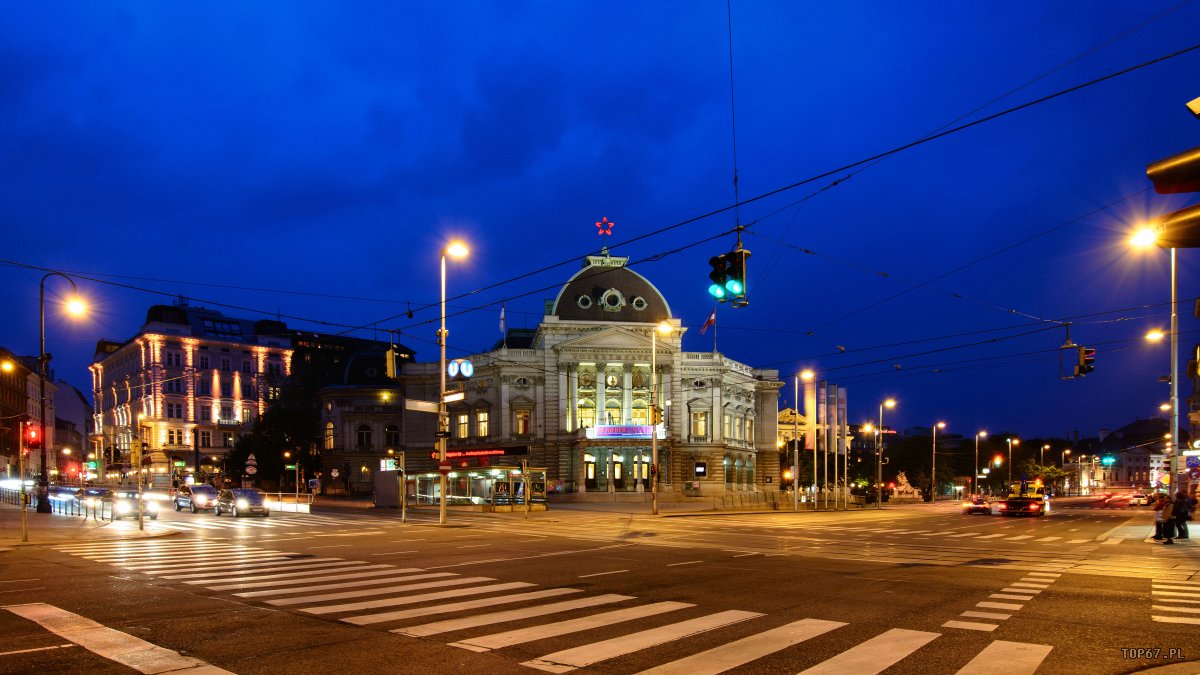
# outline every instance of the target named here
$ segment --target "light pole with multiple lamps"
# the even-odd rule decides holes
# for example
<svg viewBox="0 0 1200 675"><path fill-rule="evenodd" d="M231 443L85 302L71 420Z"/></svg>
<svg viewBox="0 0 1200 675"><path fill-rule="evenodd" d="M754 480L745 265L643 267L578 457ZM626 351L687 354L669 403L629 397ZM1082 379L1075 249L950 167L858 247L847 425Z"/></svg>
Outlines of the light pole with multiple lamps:
<svg viewBox="0 0 1200 675"><path fill-rule="evenodd" d="M446 260L447 256L457 259L465 258L469 252L465 244L456 240L451 242L441 251L440 262L440 325L438 333L438 341L440 354L439 367L438 414L437 442L439 465L439 486L440 490L439 513L439 525L445 525L447 521L447 505L448 473L445 468L447 458L446 454L449 431L449 420L446 402L446 377L447 373L446 342L447 335L446 324Z"/></svg>
<svg viewBox="0 0 1200 675"><path fill-rule="evenodd" d="M73 280L68 276L59 272L51 272L42 277L39 287L39 304L40 348L38 364L39 386L39 416L41 444L40 455L41 470L37 490L38 501L36 509L36 513L52 513L49 497L49 472L47 467L46 440L46 418L45 383L48 374L48 363L51 357L46 351L45 340L45 281L52 276L59 276L67 280L71 285L73 294L66 304L68 314L72 316L82 316L86 310L86 306L81 299L77 297L78 289Z"/></svg>
<svg viewBox="0 0 1200 675"><path fill-rule="evenodd" d="M882 492L882 446L883 412L884 408L891 409L895 408L896 404L895 399L889 398L880 403L879 412L879 421L876 430L877 480L876 508L881 510Z"/></svg>
<svg viewBox="0 0 1200 675"><path fill-rule="evenodd" d="M987 438L987 430L981 430L975 434L975 458L973 468L974 475L972 479L974 482L975 493L980 495L978 482L981 472L981 468L978 463L979 445L980 438Z"/></svg>
<svg viewBox="0 0 1200 675"><path fill-rule="evenodd" d="M1008 476L1006 490L1011 489L1012 479L1012 447L1020 443L1019 439L1009 437L1007 438L1008 448Z"/></svg>
<svg viewBox="0 0 1200 675"><path fill-rule="evenodd" d="M651 490L652 514L656 516L659 512L658 494L659 470L658 443L657 445L658 428L661 419L658 403L657 372L656 358L657 350L657 334L668 335L673 328L665 321L660 321L651 332L651 420L652 424L651 435Z"/></svg>
<svg viewBox="0 0 1200 675"><path fill-rule="evenodd" d="M936 478L936 449L937 433L938 429L945 429L946 422L938 422L932 426L932 446L931 469L931 503L936 501L938 492Z"/></svg>

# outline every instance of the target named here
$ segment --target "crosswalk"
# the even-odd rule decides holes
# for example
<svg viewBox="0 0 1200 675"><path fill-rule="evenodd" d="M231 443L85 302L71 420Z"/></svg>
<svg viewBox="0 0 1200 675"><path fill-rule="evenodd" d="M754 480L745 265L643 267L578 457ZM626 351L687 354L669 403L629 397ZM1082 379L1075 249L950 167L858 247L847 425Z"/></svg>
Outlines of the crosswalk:
<svg viewBox="0 0 1200 675"><path fill-rule="evenodd" d="M210 531L287 530L305 528L352 527L376 527L390 522L382 519L359 516L326 516L314 514L272 516L268 518L256 517L245 518L223 517L216 517L206 514L199 514L193 517L176 520L160 519L156 521L146 521L145 526L147 531L156 532L170 531L185 532ZM120 526L136 528L136 522L119 522Z"/></svg>
<svg viewBox="0 0 1200 675"><path fill-rule="evenodd" d="M409 637L438 640L451 647L476 652L521 653L519 664L533 670L560 674L631 656L654 663L656 653L669 654L647 672L659 674L716 674L765 659L785 657L810 675L829 673L879 673L906 659L962 659L960 673L981 673L989 664L1006 663L1005 673L1033 673L1052 652L1051 646L991 640L978 654L931 655L929 650L944 633L896 628L872 634L819 662L797 646L839 636L850 624L819 617L780 617L739 609L706 609L691 602L642 600L634 596L565 587L541 587L537 583L281 551L233 544L216 553L202 541L141 540L67 544L55 548L60 552L173 583L224 593L244 602L326 618L350 625L369 627Z"/></svg>
<svg viewBox="0 0 1200 675"><path fill-rule="evenodd" d="M1187 581L1164 579L1155 579L1152 583L1152 596L1151 617L1154 622L1200 625L1200 581Z"/></svg>

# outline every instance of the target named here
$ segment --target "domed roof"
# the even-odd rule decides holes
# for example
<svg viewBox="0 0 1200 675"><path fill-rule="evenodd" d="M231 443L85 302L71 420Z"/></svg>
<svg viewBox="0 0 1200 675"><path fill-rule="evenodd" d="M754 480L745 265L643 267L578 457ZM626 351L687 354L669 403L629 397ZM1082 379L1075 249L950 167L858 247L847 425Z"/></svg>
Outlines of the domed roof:
<svg viewBox="0 0 1200 675"><path fill-rule="evenodd" d="M653 323L672 317L669 306L663 296L647 279L625 266L628 258L603 255L586 257L584 268L575 274L561 289L554 303L553 312L560 320Z"/></svg>

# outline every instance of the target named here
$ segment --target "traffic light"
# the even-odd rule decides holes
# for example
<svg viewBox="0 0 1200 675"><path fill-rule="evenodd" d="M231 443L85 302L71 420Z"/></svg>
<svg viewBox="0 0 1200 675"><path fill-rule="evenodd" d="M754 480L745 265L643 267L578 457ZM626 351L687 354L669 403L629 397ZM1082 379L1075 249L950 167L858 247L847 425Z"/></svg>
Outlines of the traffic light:
<svg viewBox="0 0 1200 675"><path fill-rule="evenodd" d="M746 298L747 288L747 260L751 254L749 250L739 248L725 255L728 262L727 278L725 284L728 297L733 307L741 307L749 304Z"/></svg>
<svg viewBox="0 0 1200 675"><path fill-rule="evenodd" d="M39 426L32 422L26 422L23 434L24 442L25 449L41 449L42 441Z"/></svg>
<svg viewBox="0 0 1200 675"><path fill-rule="evenodd" d="M1200 192L1200 146L1157 161L1148 166L1146 172L1158 194L1175 194ZM1200 247L1200 205L1194 205L1159 217L1154 224L1157 231L1156 244L1162 248L1189 248Z"/></svg>
<svg viewBox="0 0 1200 675"><path fill-rule="evenodd" d="M392 347L389 348L385 354L386 364L385 362L386 376L390 379L396 379L398 375L396 364L396 359L397 351Z"/></svg>
<svg viewBox="0 0 1200 675"><path fill-rule="evenodd" d="M1096 350L1082 346L1078 346L1078 362L1074 369L1074 376L1081 377L1095 370L1094 363Z"/></svg>
<svg viewBox="0 0 1200 675"><path fill-rule="evenodd" d="M728 265L727 254L720 254L722 255L712 257L709 262L712 269L709 276L712 283L709 288L709 293L716 299L721 302L725 302L727 298L726 284L728 279Z"/></svg>

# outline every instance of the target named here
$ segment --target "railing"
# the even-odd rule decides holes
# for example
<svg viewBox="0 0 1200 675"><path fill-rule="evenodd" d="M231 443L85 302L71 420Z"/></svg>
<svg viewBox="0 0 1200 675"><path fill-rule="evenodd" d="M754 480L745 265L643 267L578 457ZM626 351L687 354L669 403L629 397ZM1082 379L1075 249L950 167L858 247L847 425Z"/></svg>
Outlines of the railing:
<svg viewBox="0 0 1200 675"><path fill-rule="evenodd" d="M278 492L266 494L266 504L270 510L285 513L310 513L314 495L305 492L297 493L290 493Z"/></svg>

